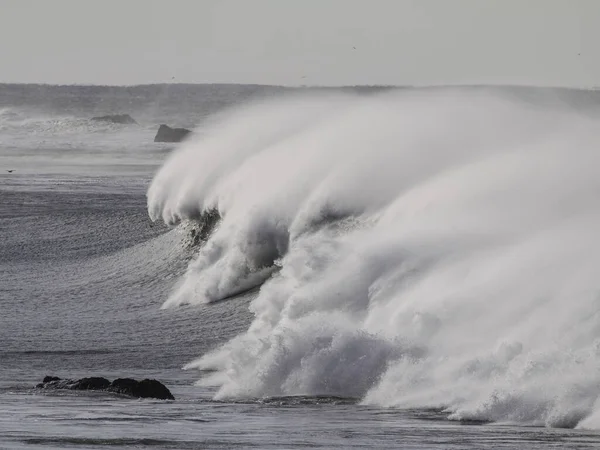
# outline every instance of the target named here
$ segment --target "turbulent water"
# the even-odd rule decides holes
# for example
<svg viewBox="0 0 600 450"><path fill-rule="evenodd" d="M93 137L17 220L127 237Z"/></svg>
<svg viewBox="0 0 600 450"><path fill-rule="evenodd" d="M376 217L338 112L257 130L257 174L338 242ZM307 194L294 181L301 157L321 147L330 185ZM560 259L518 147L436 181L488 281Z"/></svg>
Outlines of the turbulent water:
<svg viewBox="0 0 600 450"><path fill-rule="evenodd" d="M600 445L600 258L598 245L600 181L600 92L526 88L296 89L250 86L145 86L125 88L0 85L0 448L296 448L585 448ZM159 378L175 393L176 401L133 400L106 395L39 392L32 388L45 374L73 377L91 375ZM159 123L196 128L192 138L178 145L153 143ZM130 113L139 124L122 125L91 121L93 115Z"/></svg>

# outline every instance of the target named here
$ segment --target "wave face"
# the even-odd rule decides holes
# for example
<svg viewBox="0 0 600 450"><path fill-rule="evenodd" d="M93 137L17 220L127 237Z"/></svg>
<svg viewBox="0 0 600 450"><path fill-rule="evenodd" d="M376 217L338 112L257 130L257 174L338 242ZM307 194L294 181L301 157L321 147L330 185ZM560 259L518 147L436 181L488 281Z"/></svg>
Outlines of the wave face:
<svg viewBox="0 0 600 450"><path fill-rule="evenodd" d="M600 427L600 291L600 201L600 130L596 115L573 108L535 104L483 90L437 89L390 92L377 96L327 95L282 99L244 107L216 120L200 140L189 142L173 153L157 174L148 192L149 215L173 225L217 209L222 219L188 268L187 273L165 306L217 301L264 282L250 307L255 317L248 331L187 366L210 371L200 382L218 386L217 398L305 395L356 397L369 404L410 408L446 408L452 419L516 422L561 427Z"/></svg>

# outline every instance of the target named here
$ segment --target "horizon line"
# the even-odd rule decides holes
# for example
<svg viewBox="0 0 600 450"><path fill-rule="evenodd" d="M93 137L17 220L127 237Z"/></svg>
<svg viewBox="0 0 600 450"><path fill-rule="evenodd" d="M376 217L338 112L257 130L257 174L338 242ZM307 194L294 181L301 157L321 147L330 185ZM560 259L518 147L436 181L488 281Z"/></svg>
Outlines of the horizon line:
<svg viewBox="0 0 600 450"><path fill-rule="evenodd" d="M600 90L600 85L585 86L565 85L543 85L511 83L497 84L475 83L419 84L407 84L403 85L385 84L350 84L330 85L326 84L318 85L311 85L307 84L297 85L250 83L230 82L200 82L196 83L192 82L157 82L133 84L105 84L83 83L59 83L37 82L8 82L0 81L0 86L33 86L56 87L91 87L114 88L129 88L163 86L235 86L273 88L292 89L327 89L362 88L399 89L447 88L455 87L504 88L529 88L552 89L595 90Z"/></svg>

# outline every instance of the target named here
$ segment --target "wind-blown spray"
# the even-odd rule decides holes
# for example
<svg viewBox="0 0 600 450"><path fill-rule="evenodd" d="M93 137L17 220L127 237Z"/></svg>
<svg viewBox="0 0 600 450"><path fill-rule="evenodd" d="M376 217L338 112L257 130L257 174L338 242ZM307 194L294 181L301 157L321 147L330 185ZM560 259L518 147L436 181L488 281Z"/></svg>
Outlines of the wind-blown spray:
<svg viewBox="0 0 600 450"><path fill-rule="evenodd" d="M255 317L248 331L187 367L214 370L201 382L218 386L218 398L309 394L360 397L364 403L403 407L445 407L453 418L545 424L551 426L600 426L600 408L595 404L600 392L600 243L600 176L600 130L595 117L557 106L543 107L482 90L439 89L389 92L379 96L316 96L285 99L247 106L218 119L197 140L186 143L172 155L157 174L148 192L149 215L173 225L216 209L222 219L189 267L186 276L165 306L216 301L265 282L250 307Z"/></svg>

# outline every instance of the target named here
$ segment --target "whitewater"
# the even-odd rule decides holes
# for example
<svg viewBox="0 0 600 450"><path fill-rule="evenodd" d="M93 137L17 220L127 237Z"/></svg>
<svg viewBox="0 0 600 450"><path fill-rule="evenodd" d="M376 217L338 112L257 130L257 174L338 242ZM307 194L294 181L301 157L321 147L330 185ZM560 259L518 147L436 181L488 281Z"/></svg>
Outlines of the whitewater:
<svg viewBox="0 0 600 450"><path fill-rule="evenodd" d="M217 399L304 395L320 395L358 398L362 404L408 408L438 408L448 412L450 420L468 420L562 427L600 427L600 286L598 280L600 207L598 110L581 111L527 102L486 90L438 89L388 92L368 97L328 94L260 102L218 117L201 138L185 144L164 163L147 191L150 217L175 225L217 210L221 218L163 307L219 301L261 284L261 288L249 307L254 316L248 331L185 366L207 371L199 383L218 386Z"/></svg>
<svg viewBox="0 0 600 450"><path fill-rule="evenodd" d="M60 86L0 84L0 449L87 449L306 448L499 449L596 448L600 442L600 334L597 232L599 223L600 93L592 90L502 87L387 88L381 87L309 88L245 85ZM131 399L108 392L40 390L34 387L46 376L156 379L166 385L176 400ZM160 123L194 130L190 138L178 144L153 142ZM95 121L91 117L127 113L138 123L120 124Z"/></svg>

